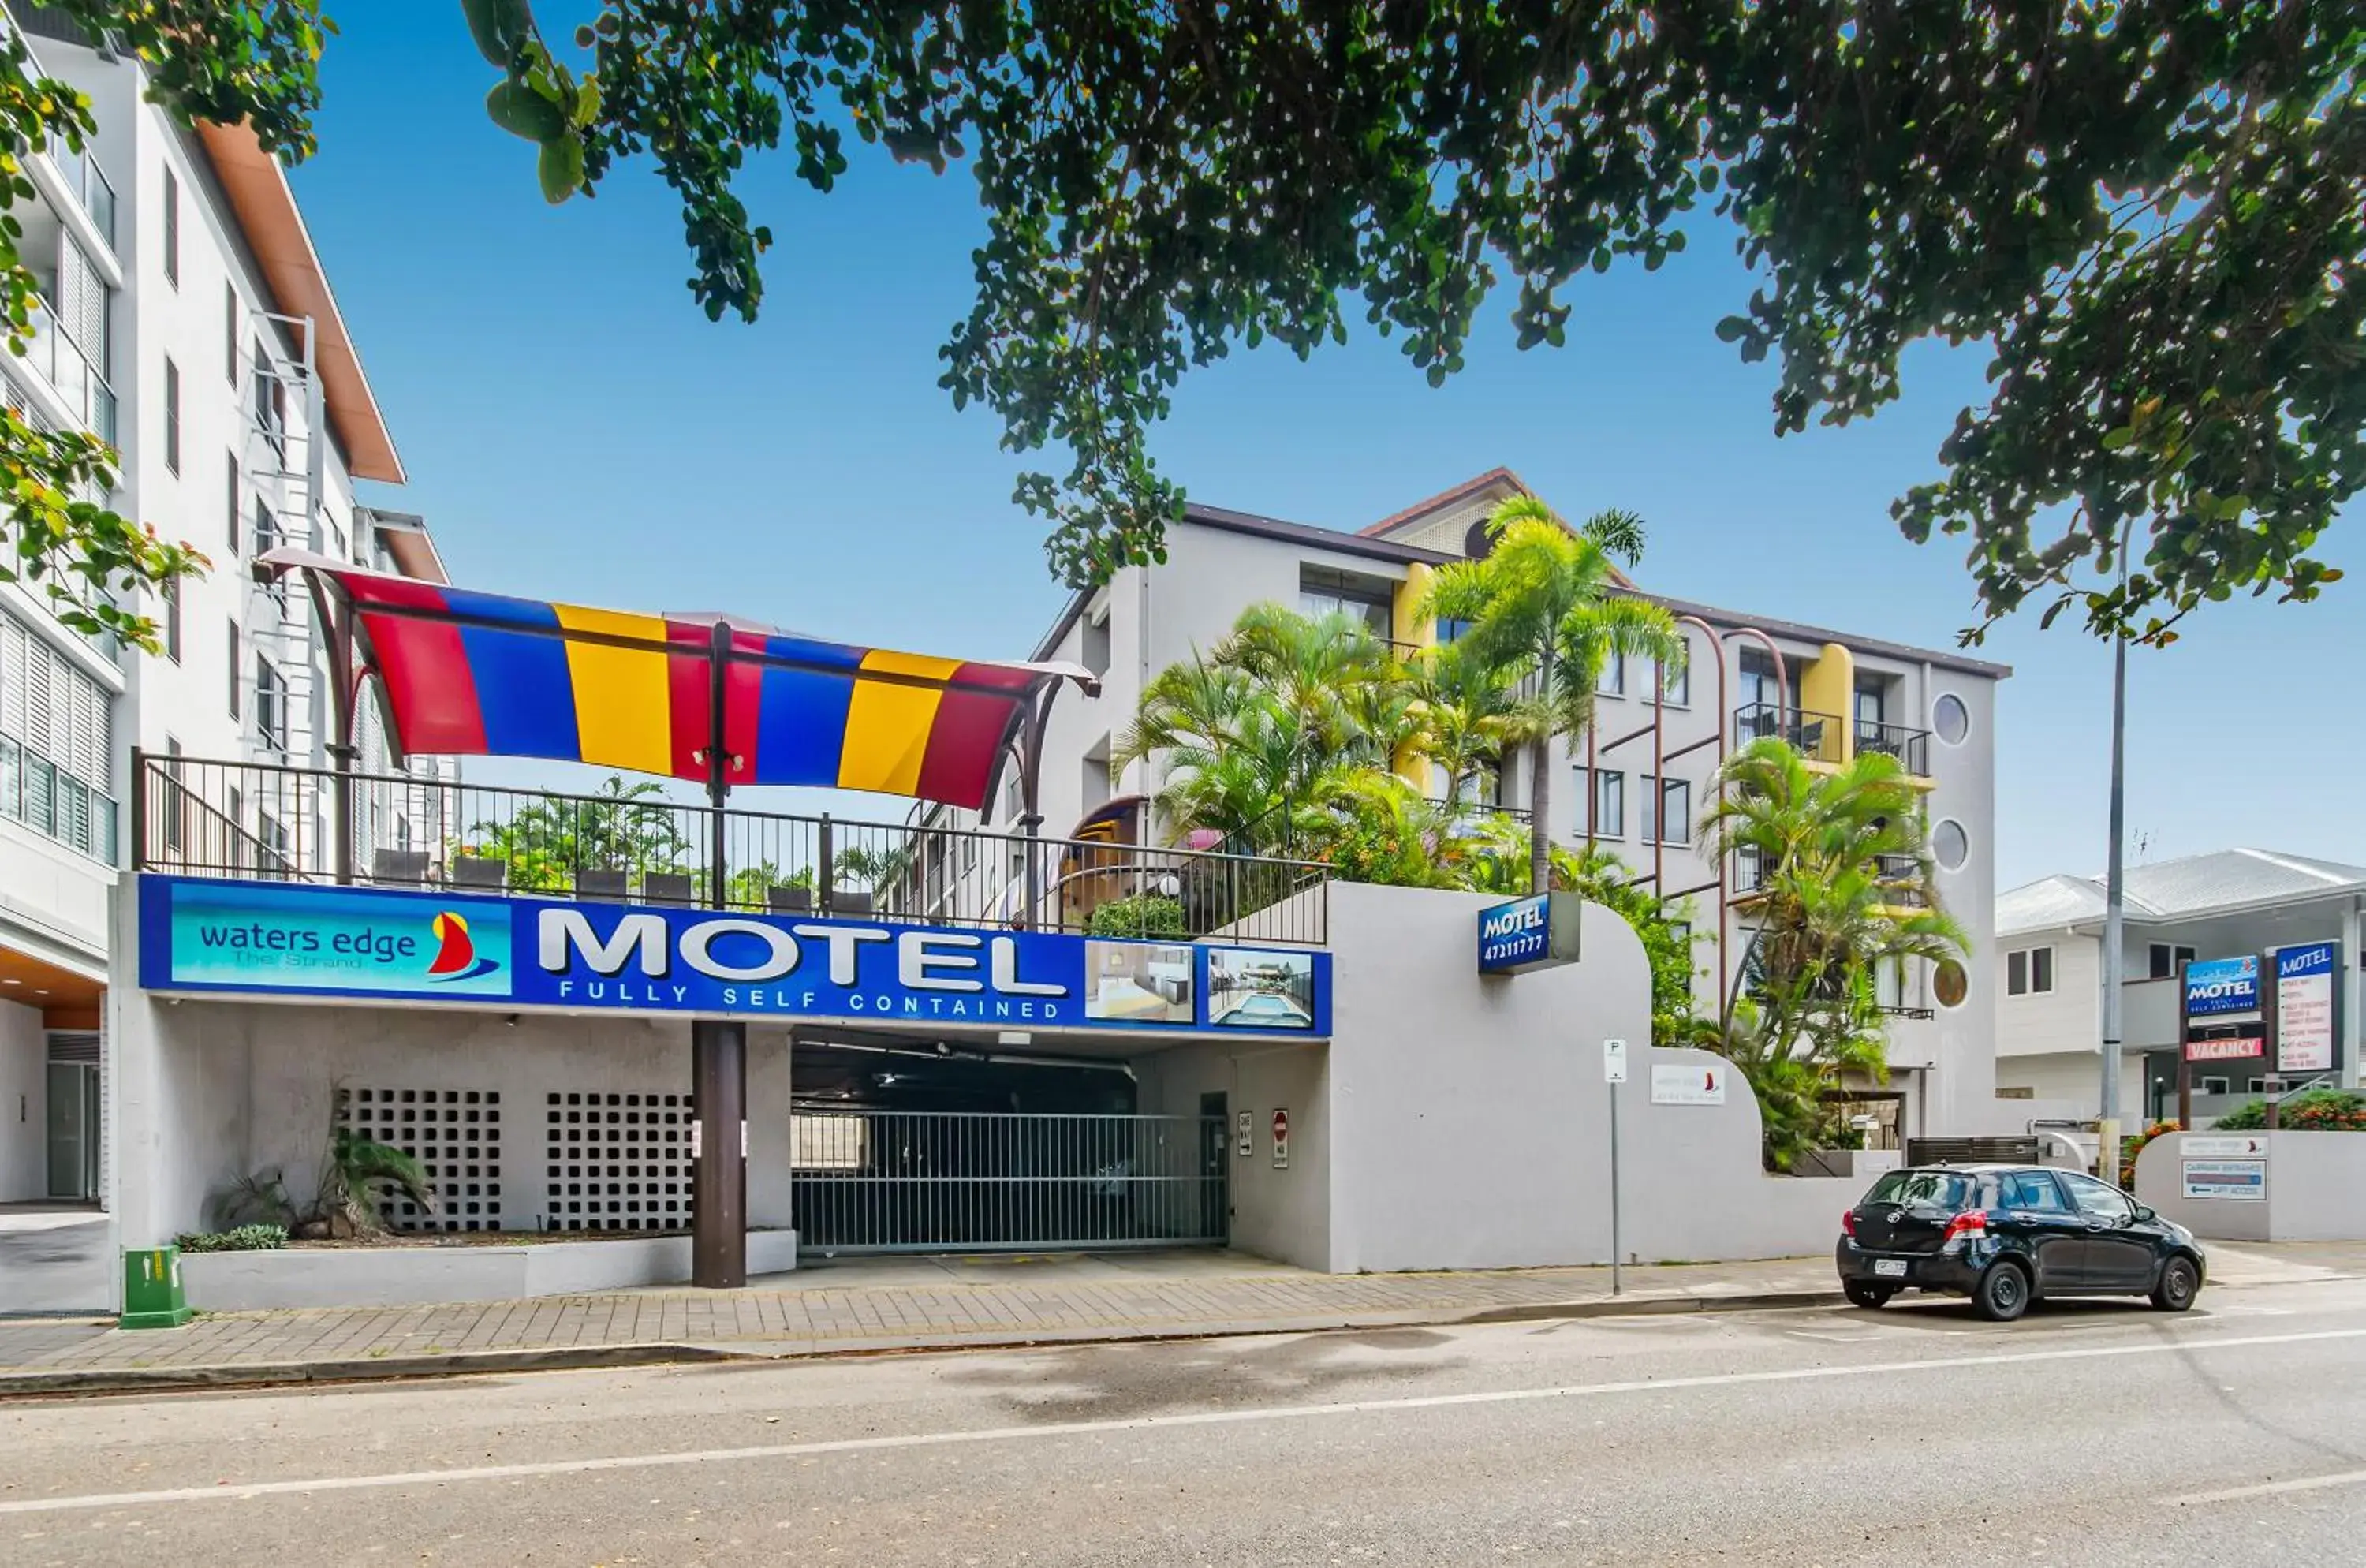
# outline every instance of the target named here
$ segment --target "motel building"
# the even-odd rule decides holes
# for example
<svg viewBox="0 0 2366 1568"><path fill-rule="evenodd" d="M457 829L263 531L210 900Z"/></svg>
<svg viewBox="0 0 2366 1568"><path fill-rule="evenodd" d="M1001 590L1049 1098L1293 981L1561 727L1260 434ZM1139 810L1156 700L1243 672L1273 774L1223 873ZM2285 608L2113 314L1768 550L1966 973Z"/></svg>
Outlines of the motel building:
<svg viewBox="0 0 2366 1568"><path fill-rule="evenodd" d="M234 1219L242 1195L274 1182L301 1203L339 1127L412 1153L434 1185L434 1204L388 1201L390 1243L183 1256L187 1301L200 1309L495 1299L641 1283L732 1285L820 1258L867 1253L1224 1245L1333 1272L1607 1262L1612 1096L1621 1122L1622 1249L1633 1258L1770 1257L1820 1251L1861 1181L1763 1175L1755 1100L1719 1057L1650 1047L1648 964L1629 927L1598 907L1335 883L1312 863L1044 836L1036 808L1009 834L930 824L929 803L973 812L1010 780L1031 804L1048 716L1095 684L1079 665L963 661L820 642L737 621L601 612L466 592L285 548L265 558L350 629L338 681L408 756L535 756L677 781L634 802L329 770L310 781L338 826L267 874L178 822L198 773L214 784L243 764L142 753L130 781L131 863L115 901L114 979L107 993L108 1215L121 1247L145 1250ZM374 846L355 829L393 792L425 788L449 833L424 850ZM779 786L866 791L916 803L901 823L762 808ZM1148 891L1182 906L1185 931L1154 941L1103 934L1094 911ZM1606 1081L1607 1042L1625 1042L1624 1082ZM924 919L904 891L937 887Z"/></svg>

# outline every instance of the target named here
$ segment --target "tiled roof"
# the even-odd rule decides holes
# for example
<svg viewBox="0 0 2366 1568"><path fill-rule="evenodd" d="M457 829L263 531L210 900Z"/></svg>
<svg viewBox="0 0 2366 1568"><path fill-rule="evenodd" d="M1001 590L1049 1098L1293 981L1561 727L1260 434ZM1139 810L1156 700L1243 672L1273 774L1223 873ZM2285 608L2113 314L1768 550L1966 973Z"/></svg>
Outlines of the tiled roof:
<svg viewBox="0 0 2366 1568"><path fill-rule="evenodd" d="M2184 919L2245 908L2366 891L2366 867L2253 848L2235 848L2126 868L2127 917L2143 922ZM2105 879L2057 874L2001 893L1995 901L1996 930L2004 934L2101 920L2105 912Z"/></svg>

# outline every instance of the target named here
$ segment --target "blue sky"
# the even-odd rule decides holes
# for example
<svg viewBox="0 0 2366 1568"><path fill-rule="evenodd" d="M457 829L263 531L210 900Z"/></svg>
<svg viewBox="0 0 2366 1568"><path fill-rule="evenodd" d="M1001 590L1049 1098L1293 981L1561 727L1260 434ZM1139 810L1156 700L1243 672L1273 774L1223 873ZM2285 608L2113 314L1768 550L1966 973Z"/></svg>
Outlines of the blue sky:
<svg viewBox="0 0 2366 1568"><path fill-rule="evenodd" d="M617 170L596 198L547 208L535 190L532 148L492 127L480 105L490 78L454 7L346 0L325 67L320 154L292 177L412 481L370 499L427 515L456 580L476 586L640 609L723 608L851 640L987 658L1024 654L1064 599L1042 560L1040 525L1008 501L1020 460L1000 451L992 415L955 412L936 384L938 345L966 308L980 211L965 170L939 178L862 151L839 192L822 198L794 182L785 156L755 159L741 194L775 235L761 321L710 323L690 299L679 209L646 164ZM1199 501L1349 529L1504 463L1567 514L1623 505L1649 523L1648 585L1683 598L1940 649L1974 617L1959 547L1906 544L1887 518L1889 500L1933 472L1933 454L1957 408L1982 391L1977 361L1933 346L1910 357L1905 400L1865 424L1776 439L1769 411L1773 368L1741 365L1711 331L1752 285L1716 230L1655 276L1631 267L1578 284L1568 346L1519 354L1497 308L1456 381L1436 390L1370 332L1303 365L1284 352L1242 352L1188 380L1155 452ZM2366 827L2348 807L2366 752L2342 696L2358 637L2358 581L2342 581L2313 607L2238 602L2195 616L2177 647L2132 656L2130 823L2157 859L2241 843L2366 863ZM2014 666L1999 711L1999 885L2101 866L2110 658L2066 620L2045 634L2029 617L1993 633L1982 655ZM2328 558L2366 581L2355 523L2327 539ZM545 5L551 37L572 31L568 6Z"/></svg>

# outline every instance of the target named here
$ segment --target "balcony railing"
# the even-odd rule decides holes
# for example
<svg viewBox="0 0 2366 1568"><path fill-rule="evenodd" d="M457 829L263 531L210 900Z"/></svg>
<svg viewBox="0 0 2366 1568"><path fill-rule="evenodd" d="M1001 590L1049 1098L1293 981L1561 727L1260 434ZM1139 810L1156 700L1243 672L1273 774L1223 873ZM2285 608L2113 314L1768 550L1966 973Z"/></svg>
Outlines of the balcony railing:
<svg viewBox="0 0 2366 1568"><path fill-rule="evenodd" d="M297 767L141 754L132 774L134 868L197 876L337 882L340 790L350 795L352 880L372 886L707 907L1001 929L1024 927L1101 935L1216 936L1300 946L1326 942L1328 867L1300 860L968 830L707 807L661 795L573 795L400 775L348 775ZM719 901L709 891L718 832L724 877Z"/></svg>
<svg viewBox="0 0 2366 1568"><path fill-rule="evenodd" d="M1842 720L1836 716L1797 709L1769 702L1742 705L1734 715L1734 742L1738 749L1766 739L1782 739L1804 758L1836 764L1842 761Z"/></svg>
<svg viewBox="0 0 2366 1568"><path fill-rule="evenodd" d="M1895 908L1924 908L1929 902L1921 864L1911 855L1881 855L1874 857L1874 873L1883 887L1885 902Z"/></svg>
<svg viewBox="0 0 2366 1568"><path fill-rule="evenodd" d="M21 358L44 377L66 406L74 423L113 446L118 444L117 399L112 388L79 345L63 330L47 300L37 298L33 304L33 334Z"/></svg>
<svg viewBox="0 0 2366 1568"><path fill-rule="evenodd" d="M1879 753L1894 757L1910 775L1928 776L1930 731L1859 717L1854 724L1854 745L1858 754Z"/></svg>

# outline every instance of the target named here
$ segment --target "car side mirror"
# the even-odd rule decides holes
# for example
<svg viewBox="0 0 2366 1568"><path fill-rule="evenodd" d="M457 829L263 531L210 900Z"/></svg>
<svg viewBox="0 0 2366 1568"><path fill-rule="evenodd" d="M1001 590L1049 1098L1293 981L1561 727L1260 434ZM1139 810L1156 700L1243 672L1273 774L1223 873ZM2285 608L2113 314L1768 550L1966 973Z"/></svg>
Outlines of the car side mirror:
<svg viewBox="0 0 2366 1568"><path fill-rule="evenodd" d="M2138 1205L2135 1209L2135 1219L2140 1223L2148 1223L2158 1219L2157 1212L2147 1206Z"/></svg>

